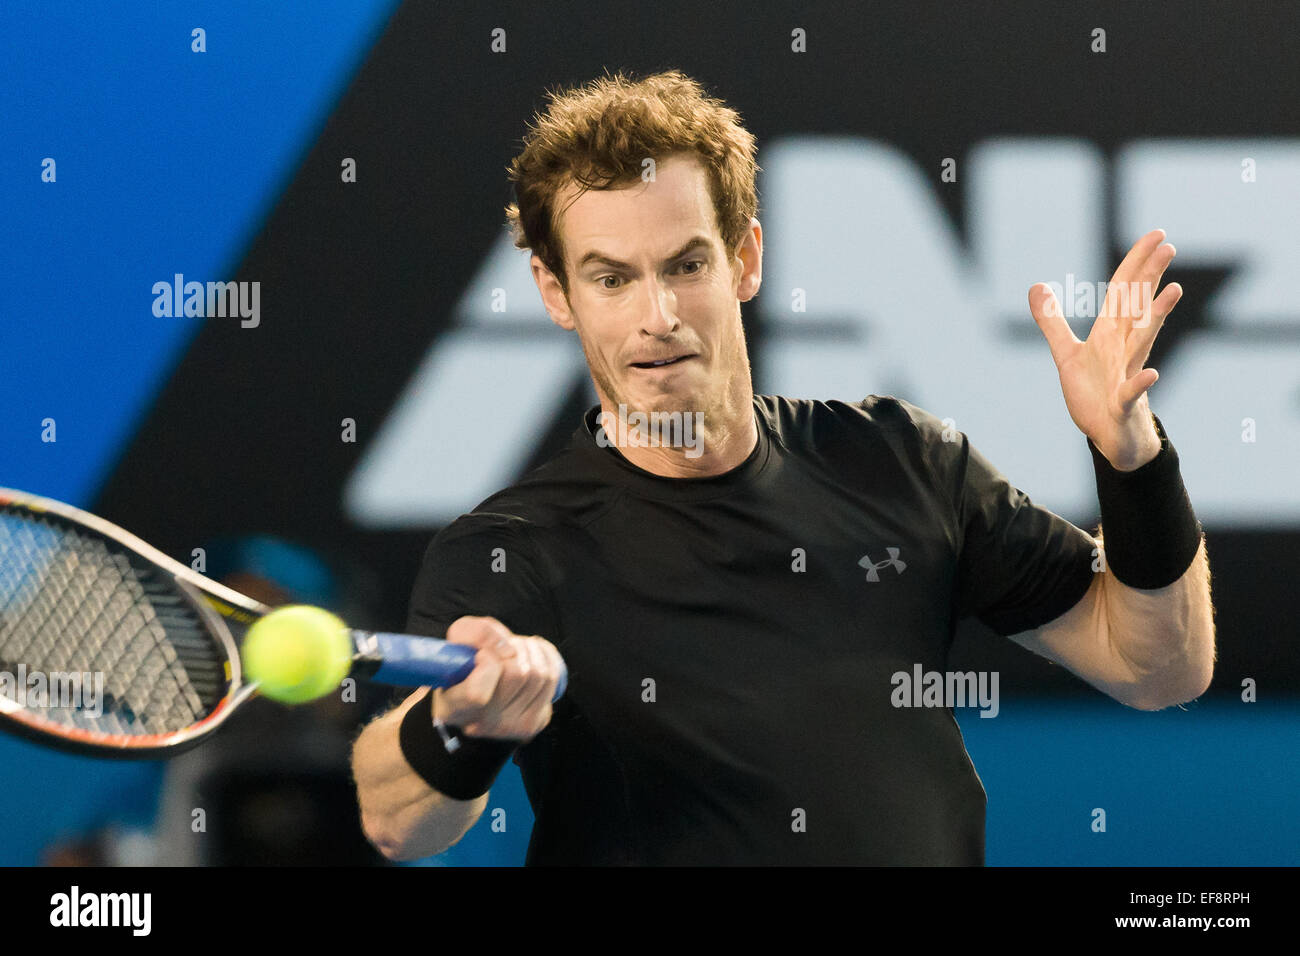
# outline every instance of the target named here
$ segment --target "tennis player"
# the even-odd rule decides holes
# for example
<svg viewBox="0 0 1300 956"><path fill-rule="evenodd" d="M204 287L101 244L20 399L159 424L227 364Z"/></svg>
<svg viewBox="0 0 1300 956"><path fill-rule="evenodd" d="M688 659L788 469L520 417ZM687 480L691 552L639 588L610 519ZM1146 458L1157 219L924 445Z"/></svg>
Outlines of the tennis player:
<svg viewBox="0 0 1300 956"><path fill-rule="evenodd" d="M1047 285L1031 287L1028 302L1058 368L1066 405L1094 461L1105 542L1030 501L961 435L904 398L872 395L852 403L753 395L740 311L761 287L763 233L757 215L755 141L734 112L676 70L634 81L620 73L550 97L509 169L517 201L506 209L553 323L578 335L599 398L561 453L443 529L431 542L415 587L407 628L478 648L476 669L460 686L417 693L367 727L355 743L354 769L365 832L389 859L423 858L454 845L484 811L491 782L513 754L535 814L528 864L983 864L986 796L944 694L901 689L900 675L943 673L958 620L972 615L1129 707L1153 711L1195 698L1209 687L1215 656L1207 555L1173 447L1146 400L1157 373L1143 367L1155 337L1182 292L1175 283L1137 302L1109 295L1085 342L1074 337ZM1158 229L1135 243L1112 280L1156 288L1175 252ZM561 654L570 671L569 692L551 708Z"/></svg>

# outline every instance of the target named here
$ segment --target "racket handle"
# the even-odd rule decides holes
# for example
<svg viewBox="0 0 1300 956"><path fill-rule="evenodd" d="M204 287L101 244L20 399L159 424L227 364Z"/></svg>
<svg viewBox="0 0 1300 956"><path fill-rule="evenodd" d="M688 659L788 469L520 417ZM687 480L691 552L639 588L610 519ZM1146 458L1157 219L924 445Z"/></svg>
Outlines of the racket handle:
<svg viewBox="0 0 1300 956"><path fill-rule="evenodd" d="M368 679L381 683L399 686L450 687L464 680L474 668L476 648L434 638L388 633L354 632L354 641L371 661L377 660L377 667L366 674ZM567 671L562 662L560 675L553 701L558 701L567 688Z"/></svg>

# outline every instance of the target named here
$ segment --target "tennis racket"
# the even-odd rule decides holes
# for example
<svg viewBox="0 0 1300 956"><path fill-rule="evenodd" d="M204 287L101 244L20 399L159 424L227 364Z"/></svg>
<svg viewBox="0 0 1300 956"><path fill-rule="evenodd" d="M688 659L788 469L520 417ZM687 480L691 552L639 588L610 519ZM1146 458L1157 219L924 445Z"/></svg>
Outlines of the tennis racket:
<svg viewBox="0 0 1300 956"><path fill-rule="evenodd" d="M238 640L271 608L199 574L108 521L66 504L0 487L0 727L57 748L94 756L167 757L194 746L218 729L236 708L258 692L258 684L243 679ZM448 687L462 681L473 669L476 649L434 638L351 630L352 675L387 685ZM568 674L562 670L555 700L564 693Z"/></svg>

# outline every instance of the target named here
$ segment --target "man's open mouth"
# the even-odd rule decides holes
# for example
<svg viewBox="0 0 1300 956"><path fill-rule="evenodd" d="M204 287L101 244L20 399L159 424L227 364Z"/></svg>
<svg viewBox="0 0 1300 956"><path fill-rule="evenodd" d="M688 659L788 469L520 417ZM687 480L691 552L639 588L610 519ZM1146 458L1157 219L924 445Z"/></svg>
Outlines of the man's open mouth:
<svg viewBox="0 0 1300 956"><path fill-rule="evenodd" d="M681 362L694 357L691 353L674 357L644 362L637 362L631 363L634 367L646 369L663 367Z"/></svg>

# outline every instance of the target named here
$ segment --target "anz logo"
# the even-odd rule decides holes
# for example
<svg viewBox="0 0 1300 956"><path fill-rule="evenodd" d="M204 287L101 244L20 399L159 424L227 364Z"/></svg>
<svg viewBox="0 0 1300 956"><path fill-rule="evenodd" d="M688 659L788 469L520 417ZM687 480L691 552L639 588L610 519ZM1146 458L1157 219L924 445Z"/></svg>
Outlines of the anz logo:
<svg viewBox="0 0 1300 956"><path fill-rule="evenodd" d="M1106 282L1117 261L1112 256L1150 228L1164 227L1179 253L1165 280L1177 282L1179 268L1224 269L1226 279L1202 302L1183 301L1166 322L1163 337L1197 308L1205 324L1181 336L1149 397L1179 453L1188 491L1202 522L1219 527L1300 528L1300 300L1292 290L1300 248L1300 140L1144 140L1127 144L1111 158L1088 141L1056 138L992 139L977 145L958 167L959 183L947 183L886 143L860 138L802 136L777 140L763 150L760 219L764 226L764 281L753 307L764 331L754 359L756 393L856 402L873 393L906 398L942 419L948 418L1015 485L1041 504L1083 526L1096 518L1095 483L1086 443L1066 411L1051 354L1028 310L1026 294L1033 282ZM369 528L431 527L444 524L513 481L570 390L588 378L578 342L548 322L526 261L504 232L456 307L453 329L437 339L347 483L344 503L351 519ZM963 237L939 200L942 189L960 189L967 231ZM1071 320L1076 336L1086 337L1090 319Z"/></svg>

